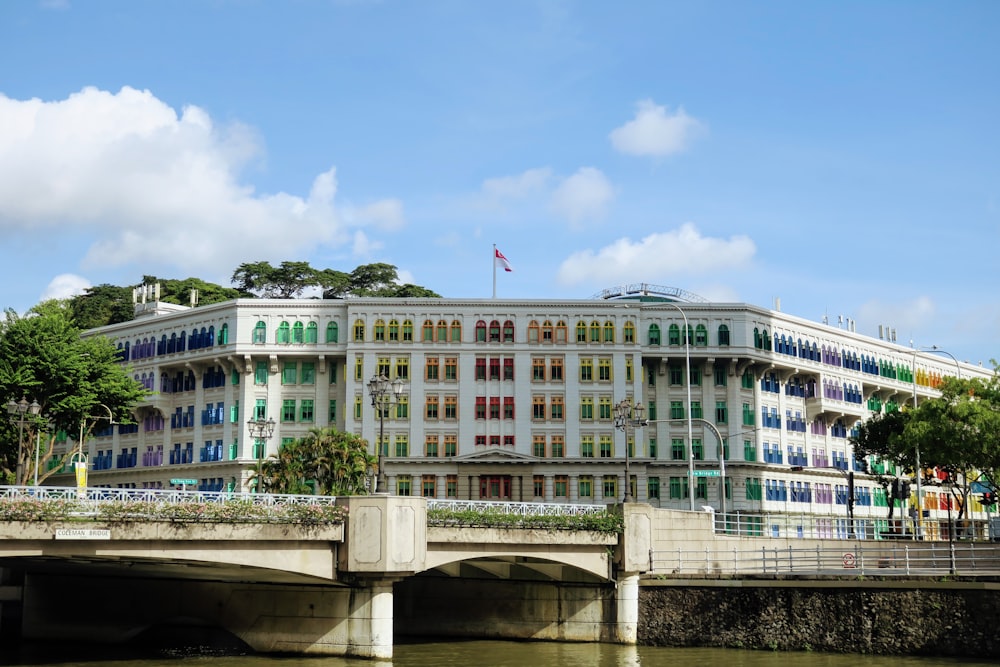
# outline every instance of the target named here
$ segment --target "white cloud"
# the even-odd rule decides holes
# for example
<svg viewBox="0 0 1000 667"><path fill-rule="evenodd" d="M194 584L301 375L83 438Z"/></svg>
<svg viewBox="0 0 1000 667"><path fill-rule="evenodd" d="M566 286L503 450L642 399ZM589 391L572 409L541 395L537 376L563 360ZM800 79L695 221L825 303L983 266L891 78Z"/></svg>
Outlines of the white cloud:
<svg viewBox="0 0 1000 667"><path fill-rule="evenodd" d="M703 237L692 223L686 223L678 229L663 233L650 234L637 243L625 237L596 251L586 250L574 254L562 262L556 278L560 284L570 286L583 284L600 285L613 285L625 282L656 282L686 274L698 274L725 270L742 269L749 265L756 251L755 243L747 236L734 236L728 239Z"/></svg>
<svg viewBox="0 0 1000 667"><path fill-rule="evenodd" d="M361 226L369 226L381 231L397 231L405 227L405 219L402 202L397 199L385 199L373 203L366 206L349 210L344 212L344 218L351 223Z"/></svg>
<svg viewBox="0 0 1000 667"><path fill-rule="evenodd" d="M359 230L354 232L352 240L352 255L361 258L369 258L377 251L383 248L383 243L378 241L374 241L367 236L363 231Z"/></svg>
<svg viewBox="0 0 1000 667"><path fill-rule="evenodd" d="M53 278L43 292L40 300L43 301L51 299L63 299L82 294L92 286L91 282L85 278L74 274L60 274Z"/></svg>
<svg viewBox="0 0 1000 667"><path fill-rule="evenodd" d="M609 134L613 147L620 152L631 155L662 157L683 151L694 138L704 132L705 128L701 122L685 113L684 108L678 108L675 114L670 114L666 107L657 105L649 99L638 102L636 116L622 126L615 129Z"/></svg>
<svg viewBox="0 0 1000 667"><path fill-rule="evenodd" d="M551 175L551 168L544 167L527 170L519 175L493 178L484 181L482 187L484 194L496 199L521 199L538 194L546 188Z"/></svg>
<svg viewBox="0 0 1000 667"><path fill-rule="evenodd" d="M196 106L185 107L180 115L148 91L124 87L117 94L88 87L60 101L16 100L0 96L0 229L33 231L46 228L101 236L87 251L84 267L135 265L150 272L161 267L203 273L208 266L231 268L245 261L284 261L321 245L349 244L351 238L333 205L338 186L334 168L317 176L307 198L285 193L261 194L238 182L237 173L261 151L252 131L237 124L217 129L208 114ZM382 222L393 219L384 211Z"/></svg>
<svg viewBox="0 0 1000 667"><path fill-rule="evenodd" d="M600 170L592 167L584 167L560 183L550 197L550 209L558 215L567 219L575 226L587 219L598 219L603 217L609 204L614 197L614 189L610 182Z"/></svg>

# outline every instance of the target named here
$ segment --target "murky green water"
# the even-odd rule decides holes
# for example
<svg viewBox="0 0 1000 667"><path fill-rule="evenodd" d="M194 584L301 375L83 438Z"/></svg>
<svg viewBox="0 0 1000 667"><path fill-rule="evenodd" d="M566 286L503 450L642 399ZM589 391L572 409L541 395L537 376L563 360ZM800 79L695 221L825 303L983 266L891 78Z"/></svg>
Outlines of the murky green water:
<svg viewBox="0 0 1000 667"><path fill-rule="evenodd" d="M90 646L62 647L35 644L21 647L17 652L0 648L0 665L11 667L45 666L56 667L287 667L533 667L750 667L986 667L996 667L996 662L989 660L963 660L947 658L879 657L799 652L785 653L715 649L685 649L588 644L493 641L449 641L397 645L392 661L372 661L352 659L257 656L146 656Z"/></svg>

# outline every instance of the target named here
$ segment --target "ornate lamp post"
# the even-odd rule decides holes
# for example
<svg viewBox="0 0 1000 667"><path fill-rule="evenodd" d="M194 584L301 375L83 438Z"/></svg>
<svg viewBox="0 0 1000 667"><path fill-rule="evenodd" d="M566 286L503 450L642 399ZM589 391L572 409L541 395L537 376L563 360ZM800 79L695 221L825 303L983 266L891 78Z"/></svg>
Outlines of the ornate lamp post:
<svg viewBox="0 0 1000 667"><path fill-rule="evenodd" d="M273 435L275 427L275 421L271 418L266 419L262 418L247 421L250 437L253 439L258 461L256 481L256 492L262 493L263 486L261 477L262 473L262 465L267 442Z"/></svg>
<svg viewBox="0 0 1000 667"><path fill-rule="evenodd" d="M18 451L16 464L15 485L19 485L23 483L22 477L24 471L23 458L23 435L25 422L39 414L41 406L38 402L34 400L29 404L25 398L23 398L18 403L12 399L7 405L8 417L11 423L16 423L18 426Z"/></svg>
<svg viewBox="0 0 1000 667"><path fill-rule="evenodd" d="M627 430L630 426L633 430L646 426L646 422L643 418L644 407L640 402L633 406L627 398L616 404L614 412L614 426L625 434L625 489L623 503L634 502L631 490L630 461L631 457L627 434Z"/></svg>
<svg viewBox="0 0 1000 667"><path fill-rule="evenodd" d="M367 385L372 405L376 410L379 421L379 434L377 446L377 467L374 493L387 493L387 485L382 462L382 453L384 438L384 418L389 408L400 403L403 391L403 382L398 378L391 380L381 373L372 377Z"/></svg>

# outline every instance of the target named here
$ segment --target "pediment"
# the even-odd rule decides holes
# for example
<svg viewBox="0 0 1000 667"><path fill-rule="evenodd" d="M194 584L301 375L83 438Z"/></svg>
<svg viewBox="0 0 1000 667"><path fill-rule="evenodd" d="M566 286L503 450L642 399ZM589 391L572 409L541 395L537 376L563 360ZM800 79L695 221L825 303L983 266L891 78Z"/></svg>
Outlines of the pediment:
<svg viewBox="0 0 1000 667"><path fill-rule="evenodd" d="M513 463L535 463L538 459L535 457L500 448L488 448L468 454L461 455L454 457L455 461L466 462Z"/></svg>

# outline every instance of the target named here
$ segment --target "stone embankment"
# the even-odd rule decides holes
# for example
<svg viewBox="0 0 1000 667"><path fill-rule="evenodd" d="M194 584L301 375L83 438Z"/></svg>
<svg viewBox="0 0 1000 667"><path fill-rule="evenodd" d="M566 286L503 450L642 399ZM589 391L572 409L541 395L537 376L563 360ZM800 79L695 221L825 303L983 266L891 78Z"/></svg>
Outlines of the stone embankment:
<svg viewBox="0 0 1000 667"><path fill-rule="evenodd" d="M982 581L903 580L886 578L882 580L710 580L645 580L640 590L638 640L641 645L736 648L784 651L813 651L886 655L927 655L986 658L1000 658L1000 583Z"/></svg>

